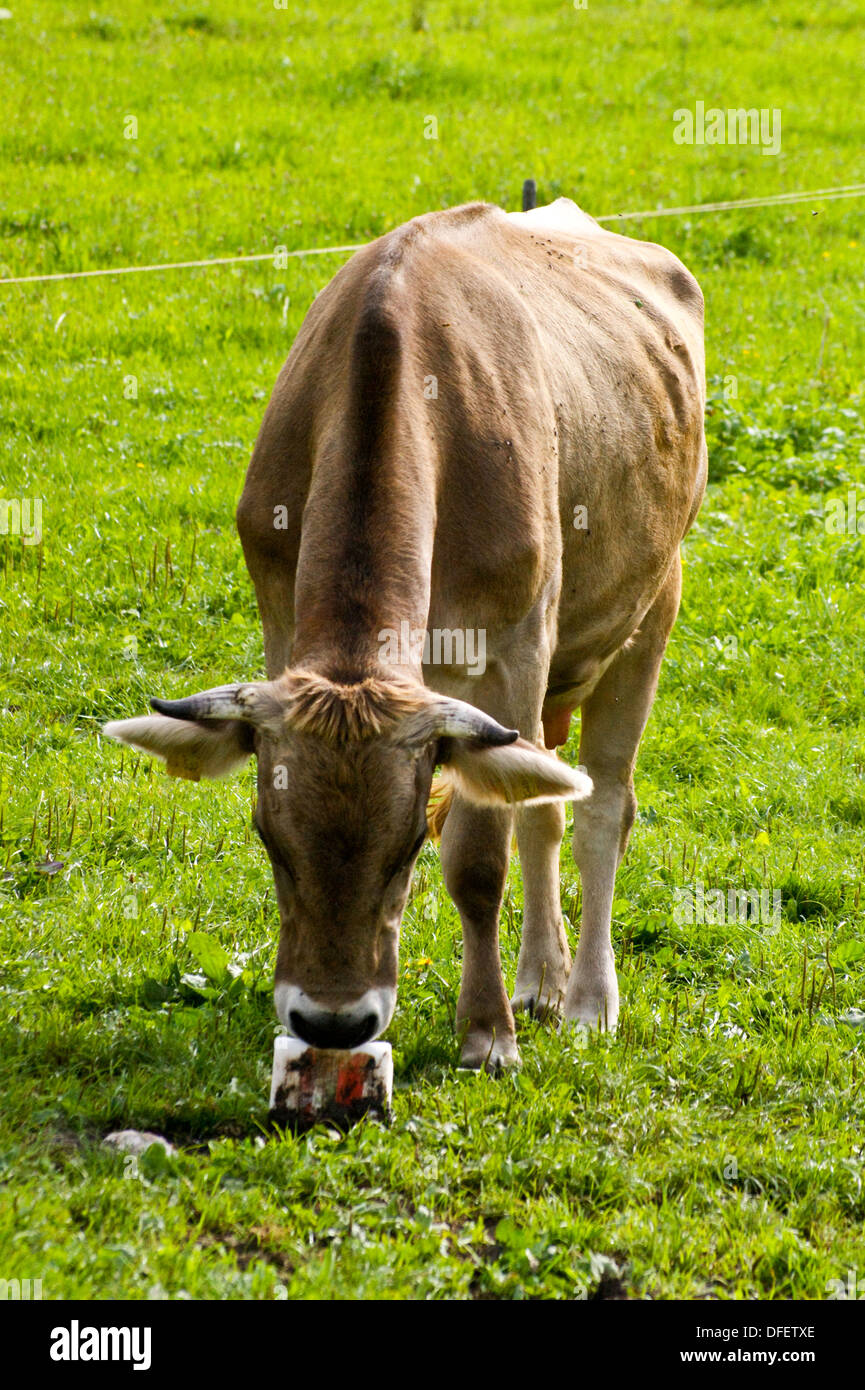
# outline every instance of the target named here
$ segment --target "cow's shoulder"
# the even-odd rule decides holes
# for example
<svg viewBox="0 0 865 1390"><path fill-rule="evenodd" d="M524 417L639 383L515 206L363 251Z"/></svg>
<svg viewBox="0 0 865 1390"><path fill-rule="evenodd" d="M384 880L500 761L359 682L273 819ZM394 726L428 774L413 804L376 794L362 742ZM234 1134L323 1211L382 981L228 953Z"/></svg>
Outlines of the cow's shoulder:
<svg viewBox="0 0 865 1390"><path fill-rule="evenodd" d="M426 261L428 255L463 241L468 246L484 232L491 219L502 218L502 211L494 205L478 201L451 208L418 215L376 239L354 257L352 263L363 277L374 296L377 288L382 293L395 284L402 273L411 273L417 263Z"/></svg>

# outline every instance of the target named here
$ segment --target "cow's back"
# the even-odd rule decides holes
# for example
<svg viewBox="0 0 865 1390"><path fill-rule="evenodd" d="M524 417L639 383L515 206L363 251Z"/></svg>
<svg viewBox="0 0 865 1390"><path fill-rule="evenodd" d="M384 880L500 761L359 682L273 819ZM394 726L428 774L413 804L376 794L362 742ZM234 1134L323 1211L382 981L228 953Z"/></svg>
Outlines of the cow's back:
<svg viewBox="0 0 865 1390"><path fill-rule="evenodd" d="M610 655L627 639L658 591L696 511L705 485L703 299L697 282L676 257L662 247L606 232L567 199L549 207L513 216L486 204L429 216L408 268L416 317L415 331L428 372L437 373L438 402L426 404L449 504L439 546L442 571L459 572L488 550L499 593L509 585L508 548L516 546L515 559L537 557L536 578L561 562L559 634L566 666Z"/></svg>
<svg viewBox="0 0 865 1390"><path fill-rule="evenodd" d="M702 298L694 277L665 249L606 232L566 199L530 214L510 215L484 203L419 217L355 254L317 298L301 329L268 408L251 466L244 505L258 512L280 564L296 564L304 508L316 488L316 470L353 469L353 422L381 396L400 421L401 468L433 481L430 627L484 626L492 643L546 594L559 600L559 636L570 661L617 649L637 624L662 583L704 484ZM375 352L375 332L358 335L357 325L379 320L395 353ZM273 532L272 503L278 497L292 512L285 533Z"/></svg>

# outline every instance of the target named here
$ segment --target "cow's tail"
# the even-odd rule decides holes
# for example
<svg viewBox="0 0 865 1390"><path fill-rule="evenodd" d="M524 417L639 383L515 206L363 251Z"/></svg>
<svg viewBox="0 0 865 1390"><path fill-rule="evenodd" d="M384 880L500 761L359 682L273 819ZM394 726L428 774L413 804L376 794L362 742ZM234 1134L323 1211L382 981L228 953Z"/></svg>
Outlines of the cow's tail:
<svg viewBox="0 0 865 1390"><path fill-rule="evenodd" d="M441 838L443 827L452 803L453 795L453 787L450 782L437 777L433 781L426 812L428 830L431 837L437 841Z"/></svg>

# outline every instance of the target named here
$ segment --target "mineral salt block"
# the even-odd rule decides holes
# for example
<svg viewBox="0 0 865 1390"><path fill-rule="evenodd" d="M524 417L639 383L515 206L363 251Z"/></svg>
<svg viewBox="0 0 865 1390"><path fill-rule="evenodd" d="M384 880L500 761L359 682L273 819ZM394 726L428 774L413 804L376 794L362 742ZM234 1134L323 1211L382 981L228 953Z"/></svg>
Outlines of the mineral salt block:
<svg viewBox="0 0 865 1390"><path fill-rule="evenodd" d="M320 1122L330 1122L344 1129L367 1114L387 1120L391 1117L393 1066L391 1044L373 1041L350 1050L314 1048L295 1038L283 1035L275 1037L270 1098L270 1119L279 1125L302 1131Z"/></svg>

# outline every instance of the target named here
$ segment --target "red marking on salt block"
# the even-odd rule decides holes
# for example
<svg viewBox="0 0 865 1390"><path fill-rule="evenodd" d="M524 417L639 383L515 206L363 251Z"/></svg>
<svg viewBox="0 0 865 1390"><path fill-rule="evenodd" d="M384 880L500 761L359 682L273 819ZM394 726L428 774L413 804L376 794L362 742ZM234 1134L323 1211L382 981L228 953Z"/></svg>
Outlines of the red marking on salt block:
<svg viewBox="0 0 865 1390"><path fill-rule="evenodd" d="M335 1099L338 1104L347 1105L363 1096L367 1059L363 1058L356 1061L354 1059L347 1065L341 1068L338 1074Z"/></svg>

